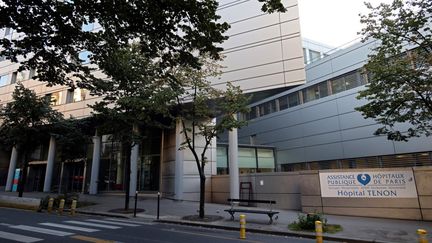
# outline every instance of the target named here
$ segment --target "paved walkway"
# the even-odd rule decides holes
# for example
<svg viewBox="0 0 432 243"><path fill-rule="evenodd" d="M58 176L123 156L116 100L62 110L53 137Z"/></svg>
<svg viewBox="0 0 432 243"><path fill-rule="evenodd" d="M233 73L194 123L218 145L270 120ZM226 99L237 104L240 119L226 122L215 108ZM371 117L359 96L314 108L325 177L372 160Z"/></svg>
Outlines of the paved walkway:
<svg viewBox="0 0 432 243"><path fill-rule="evenodd" d="M363 242L417 242L416 230L419 228L425 229L432 234L432 222L424 221L400 220L373 218L326 215L329 224L338 224L343 227L343 231L333 234L326 234L324 235L335 240L341 239L347 242ZM177 201L162 199L160 205L160 220L174 223L178 223L236 229L239 227L238 213L234 221L230 221L230 215L223 210L229 207L228 205L206 203L205 208L206 215L218 215L224 218L218 221L206 223L199 223L183 220L182 216L197 215L198 206L198 202ZM247 229L252 230L282 234L289 234L312 235L312 233L290 231L287 226L297 219L298 211L277 209L280 213L277 220L273 224L269 225L267 215L247 214ZM124 196L113 194L104 194L93 196L80 194L80 201L85 201L98 203L95 205L79 208L79 212L105 215L120 216L126 216L122 214L111 214L107 211L124 207ZM138 220L156 220L157 210L157 195L143 195L138 198L138 208L144 209L144 212L137 214ZM24 197L42 198L49 194L41 193L24 193ZM12 193L0 192L0 195L5 195L14 196L18 193ZM131 198L130 207L133 208L135 199ZM132 217L132 215L127 215L127 217ZM432 236L428 238L432 241Z"/></svg>

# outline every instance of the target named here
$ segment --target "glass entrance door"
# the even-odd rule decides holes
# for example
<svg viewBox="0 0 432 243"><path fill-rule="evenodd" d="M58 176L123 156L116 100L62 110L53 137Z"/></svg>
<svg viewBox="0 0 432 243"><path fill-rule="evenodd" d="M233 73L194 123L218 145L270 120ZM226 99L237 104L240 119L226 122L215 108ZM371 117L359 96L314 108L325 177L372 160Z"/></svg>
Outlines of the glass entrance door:
<svg viewBox="0 0 432 243"><path fill-rule="evenodd" d="M144 156L141 160L139 175L139 181L138 190L141 191L155 191L159 190L160 164L160 155L158 154L156 155L148 155Z"/></svg>

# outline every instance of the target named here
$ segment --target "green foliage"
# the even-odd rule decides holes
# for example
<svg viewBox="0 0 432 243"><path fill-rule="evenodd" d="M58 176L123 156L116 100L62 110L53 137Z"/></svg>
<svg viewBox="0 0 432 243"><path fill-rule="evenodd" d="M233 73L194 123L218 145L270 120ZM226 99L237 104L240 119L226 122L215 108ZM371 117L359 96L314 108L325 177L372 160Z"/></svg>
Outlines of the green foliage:
<svg viewBox="0 0 432 243"><path fill-rule="evenodd" d="M366 26L362 31L366 39L371 38L376 39L381 43L374 50L366 66L370 79L366 90L360 92L358 98L368 100L367 104L356 109L366 118L373 118L382 125L374 134L379 135L387 135L388 139L400 141L406 141L411 137L418 137L422 135L430 136L432 131L432 33L431 29L432 23L432 2L420 0L395 0L390 4L381 4L376 7L366 4L370 11L368 15L362 16L361 21Z"/></svg>
<svg viewBox="0 0 432 243"><path fill-rule="evenodd" d="M335 233L343 230L342 226L335 224L328 224L326 219L323 214L319 213L310 213L306 214L300 214L298 215L298 219L292 223L288 225L289 230L300 231L315 231L315 221L321 221L323 229L323 232L330 233Z"/></svg>
<svg viewBox="0 0 432 243"><path fill-rule="evenodd" d="M25 88L22 84L18 84L15 89L12 95L13 100L0 110L0 119L2 122L0 126L0 141L5 145L9 147L16 146L24 153L29 153L39 144L41 140L47 137L53 125L63 120L62 114L54 110L50 106L49 101L42 97L37 97L34 91Z"/></svg>
<svg viewBox="0 0 432 243"><path fill-rule="evenodd" d="M211 58L218 59L221 49L219 44L227 38L224 34L230 26L226 23L221 23L220 18L217 14L218 0L197 1L160 0L140 1L131 0L109 1L27 1L3 0L0 6L0 28L9 27L23 35L14 41L6 37L0 39L1 55L15 62L22 56L28 59L20 62L20 69L36 68L38 74L36 78L46 81L50 84L67 84L72 86L76 83L82 87L92 86L93 82L98 79L92 73L92 66L84 65L79 58L79 53L86 49L90 54L90 62L98 65L105 61L113 50L124 48L128 46L131 40L136 41L142 54L152 59L159 59L163 68L186 65L198 68L199 64L195 54L208 54ZM263 3L262 9L267 12L286 11L280 0L258 0ZM90 24L96 22L102 27L96 31L89 31L83 30L83 25Z"/></svg>

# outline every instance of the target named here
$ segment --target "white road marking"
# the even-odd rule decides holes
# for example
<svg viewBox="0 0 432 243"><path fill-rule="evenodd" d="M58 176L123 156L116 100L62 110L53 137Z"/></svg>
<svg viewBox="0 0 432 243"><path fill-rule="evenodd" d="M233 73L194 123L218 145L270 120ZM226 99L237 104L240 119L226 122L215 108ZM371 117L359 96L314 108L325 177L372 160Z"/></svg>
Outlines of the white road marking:
<svg viewBox="0 0 432 243"><path fill-rule="evenodd" d="M29 226L25 225L16 225L14 226L8 226L11 228L22 230L30 231L39 233L52 235L59 236L67 236L72 235L75 233L66 232L62 231L54 230L38 227Z"/></svg>
<svg viewBox="0 0 432 243"><path fill-rule="evenodd" d="M111 218L106 218L106 220L120 222L130 223L144 225L153 225L156 223L148 222L135 221L131 220L126 220Z"/></svg>
<svg viewBox="0 0 432 243"><path fill-rule="evenodd" d="M72 221L63 221L66 223L76 224L81 225L97 227L111 229L120 229L121 227L109 225L105 225L93 223L84 222L71 220Z"/></svg>
<svg viewBox="0 0 432 243"><path fill-rule="evenodd" d="M99 231L98 229L94 229L81 227L68 225L53 223L38 223L41 225L53 227L68 229L73 230L87 232L95 232Z"/></svg>
<svg viewBox="0 0 432 243"><path fill-rule="evenodd" d="M111 221L107 220L88 219L89 220L85 220L87 221L99 223L104 223L109 224L123 226L127 226L134 227L141 226L137 224L135 224L127 223Z"/></svg>
<svg viewBox="0 0 432 243"><path fill-rule="evenodd" d="M36 242L44 240L43 239L26 236L17 234L10 233L8 232L0 231L0 238L10 240L16 241L18 242L29 243Z"/></svg>

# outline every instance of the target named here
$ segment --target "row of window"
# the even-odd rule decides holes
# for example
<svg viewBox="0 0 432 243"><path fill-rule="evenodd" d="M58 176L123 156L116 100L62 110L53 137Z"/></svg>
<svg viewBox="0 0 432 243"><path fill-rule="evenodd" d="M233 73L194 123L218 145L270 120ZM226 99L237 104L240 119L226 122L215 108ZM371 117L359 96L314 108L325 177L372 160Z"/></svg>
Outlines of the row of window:
<svg viewBox="0 0 432 243"><path fill-rule="evenodd" d="M377 156L365 157L349 159L337 160L333 160L314 162L310 162L287 164L281 164L281 171L292 171L315 170L338 169L361 168L390 168L405 167L428 166L432 165L432 152L422 152L420 153L414 153L393 155Z"/></svg>
<svg viewBox="0 0 432 243"><path fill-rule="evenodd" d="M238 162L239 172L242 173L273 172L275 169L275 161L274 152L273 148L242 147L238 147ZM217 174L221 175L224 174L229 174L228 167L229 169L228 150L228 146L217 145Z"/></svg>
<svg viewBox="0 0 432 243"><path fill-rule="evenodd" d="M54 105L59 105L77 102L85 100L86 98L87 93L85 89L77 88L76 89L72 89L61 91L56 92L48 94L45 95L45 98L49 101L51 105L56 106Z"/></svg>
<svg viewBox="0 0 432 243"><path fill-rule="evenodd" d="M256 106L253 106L248 114L243 114L242 119L249 120L276 112L299 105L305 103L347 90L366 84L367 80L367 76L358 70L347 73L343 75L305 88L299 91L294 92L275 99Z"/></svg>
<svg viewBox="0 0 432 243"><path fill-rule="evenodd" d="M16 72L18 71L8 74L0 75L0 87L3 86L16 83L16 82L20 82L25 80L32 79L36 74L36 73L35 69L31 69L29 70L25 70L20 72Z"/></svg>

